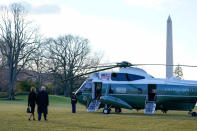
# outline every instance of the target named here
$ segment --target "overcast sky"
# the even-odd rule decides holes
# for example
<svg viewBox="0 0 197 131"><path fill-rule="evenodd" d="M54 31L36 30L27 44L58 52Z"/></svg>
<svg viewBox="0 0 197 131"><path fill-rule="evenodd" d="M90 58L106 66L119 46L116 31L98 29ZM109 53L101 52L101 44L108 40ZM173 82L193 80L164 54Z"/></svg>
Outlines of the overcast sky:
<svg viewBox="0 0 197 131"><path fill-rule="evenodd" d="M91 48L94 51L99 51L104 52L103 63L108 63L124 61L128 61L134 64L142 64L146 63L161 64L165 64L166 60L166 22L169 15L171 16L173 29L174 64L178 64L197 65L197 7L197 0L53 0L55 1L49 0L0 0L0 5L7 5L13 2L22 2L29 12L29 16L40 28L41 34L46 37L55 37L59 35L69 34L78 35L89 39ZM157 66L144 66L142 68L155 77L165 78L165 67ZM197 80L197 68L183 68L184 79L188 79Z"/></svg>

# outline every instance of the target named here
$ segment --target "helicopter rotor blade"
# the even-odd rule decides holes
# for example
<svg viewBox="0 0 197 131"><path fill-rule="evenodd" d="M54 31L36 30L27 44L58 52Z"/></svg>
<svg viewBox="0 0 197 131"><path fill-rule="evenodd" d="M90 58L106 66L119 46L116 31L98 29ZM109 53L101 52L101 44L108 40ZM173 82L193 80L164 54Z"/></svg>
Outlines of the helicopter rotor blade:
<svg viewBox="0 0 197 131"><path fill-rule="evenodd" d="M96 68L94 69L101 68L101 69L96 70L85 73L80 74L73 77L70 77L64 80L61 81L66 81L77 78L83 76L88 75L93 73L102 71L111 69L119 67L122 68L130 67L135 66L175 66L190 67L197 67L197 66L189 65L174 65L158 64L132 64L126 61L122 61L124 62L117 63L116 65L110 65L106 66L102 65L101 66L89 67L83 69L91 69Z"/></svg>
<svg viewBox="0 0 197 131"><path fill-rule="evenodd" d="M66 81L77 78L83 76L88 75L93 73L102 71L112 69L118 67L116 66L111 66L109 67L108 67L101 69L89 72L80 74L76 76L68 78L64 80L61 81Z"/></svg>
<svg viewBox="0 0 197 131"><path fill-rule="evenodd" d="M160 64L133 64L133 66L176 66L189 67L197 67L197 66L193 65L178 65L180 64L176 65L172 65Z"/></svg>
<svg viewBox="0 0 197 131"><path fill-rule="evenodd" d="M104 68L115 66L117 65L112 65L102 66L98 65L100 66L92 66L82 68L84 69L91 69Z"/></svg>
<svg viewBox="0 0 197 131"><path fill-rule="evenodd" d="M126 61L124 61L122 62L115 64L117 65L105 66L102 67L106 67L98 70L92 71L86 73L80 74L76 76L68 78L64 80L61 81L66 81L80 77L85 75L92 74L93 73L102 71L112 69L117 67L124 68L134 66L132 64Z"/></svg>

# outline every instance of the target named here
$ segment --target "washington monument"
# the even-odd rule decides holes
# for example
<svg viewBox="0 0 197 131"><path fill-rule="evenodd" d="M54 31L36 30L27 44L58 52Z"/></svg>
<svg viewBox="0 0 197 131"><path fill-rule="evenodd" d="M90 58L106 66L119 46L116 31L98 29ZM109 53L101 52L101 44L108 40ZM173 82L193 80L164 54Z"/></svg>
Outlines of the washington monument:
<svg viewBox="0 0 197 131"><path fill-rule="evenodd" d="M173 63L173 48L172 33L172 23L170 15L167 20L167 32L166 47L166 78L168 78L168 79L172 77L173 77L173 65L172 67Z"/></svg>

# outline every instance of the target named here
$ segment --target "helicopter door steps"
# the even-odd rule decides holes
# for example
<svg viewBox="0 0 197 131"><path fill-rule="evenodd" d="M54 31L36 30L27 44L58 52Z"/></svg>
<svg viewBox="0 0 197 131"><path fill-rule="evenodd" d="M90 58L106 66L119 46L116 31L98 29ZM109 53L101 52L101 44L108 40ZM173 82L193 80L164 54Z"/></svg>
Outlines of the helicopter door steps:
<svg viewBox="0 0 197 131"><path fill-rule="evenodd" d="M146 102L144 113L145 114L154 114L156 106L156 105L155 101L148 101L150 102Z"/></svg>
<svg viewBox="0 0 197 131"><path fill-rule="evenodd" d="M156 106L156 97L157 99L156 94L157 85L155 84L148 84L148 94L145 101L145 107L144 114L154 114Z"/></svg>
<svg viewBox="0 0 197 131"><path fill-rule="evenodd" d="M93 112L98 110L100 106L101 102L98 100L92 100L90 104L89 105L88 110L87 108L87 112Z"/></svg>

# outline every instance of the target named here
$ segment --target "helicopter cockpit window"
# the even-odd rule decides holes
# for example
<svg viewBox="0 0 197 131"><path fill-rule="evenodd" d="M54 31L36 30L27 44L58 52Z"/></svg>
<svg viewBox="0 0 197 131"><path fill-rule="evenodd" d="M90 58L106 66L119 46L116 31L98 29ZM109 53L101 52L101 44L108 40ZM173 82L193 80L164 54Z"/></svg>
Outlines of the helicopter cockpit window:
<svg viewBox="0 0 197 131"><path fill-rule="evenodd" d="M122 73L112 73L111 78L111 80L116 81L132 81L136 80L145 79L145 77L143 76L136 75L132 74Z"/></svg>
<svg viewBox="0 0 197 131"><path fill-rule="evenodd" d="M125 73L112 73L111 78L112 80L117 81L128 81L126 76Z"/></svg>

